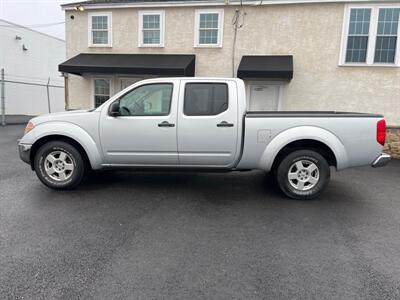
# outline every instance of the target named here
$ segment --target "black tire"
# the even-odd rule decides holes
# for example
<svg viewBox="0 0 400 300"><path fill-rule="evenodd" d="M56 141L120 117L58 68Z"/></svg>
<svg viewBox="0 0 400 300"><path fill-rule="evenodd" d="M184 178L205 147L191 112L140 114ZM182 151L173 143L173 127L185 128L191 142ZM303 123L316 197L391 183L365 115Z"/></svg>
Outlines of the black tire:
<svg viewBox="0 0 400 300"><path fill-rule="evenodd" d="M330 168L328 163L325 158L315 151L309 150L299 150L290 153L279 162L276 174L276 179L281 190L285 195L293 199L304 200L313 199L317 197L321 194L328 184L330 179ZM302 169L297 167L295 163L300 163L304 168ZM293 176L296 175L296 178L289 179L289 176ZM309 171L314 168L314 166L318 167L311 172ZM314 182L310 182L311 179ZM297 184L298 188L295 187Z"/></svg>
<svg viewBox="0 0 400 300"><path fill-rule="evenodd" d="M85 177L87 168L85 160L77 148L67 142L59 141L51 141L41 146L36 153L34 160L34 167L37 175L43 184L52 189L65 190L74 189L82 182ZM74 165L72 170L65 171L67 175L64 180L61 177L57 180L53 178L60 174L56 172L50 175L46 170L46 167L52 166L46 159L51 153L56 153L54 157L59 153L66 153L66 162L70 165ZM62 156L58 156L59 160ZM58 167L55 164L54 167Z"/></svg>

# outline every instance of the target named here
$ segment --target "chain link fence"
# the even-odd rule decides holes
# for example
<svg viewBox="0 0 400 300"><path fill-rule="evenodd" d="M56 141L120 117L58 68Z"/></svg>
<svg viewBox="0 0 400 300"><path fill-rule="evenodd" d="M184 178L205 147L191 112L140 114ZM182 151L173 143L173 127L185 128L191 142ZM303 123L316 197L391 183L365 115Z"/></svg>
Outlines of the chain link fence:
<svg viewBox="0 0 400 300"><path fill-rule="evenodd" d="M63 111L65 110L65 102L64 81L60 78L48 78L46 79L9 74L6 70L1 69L0 82L1 110L1 123L4 127L8 123L7 120L11 120L10 123L23 122L30 117L48 113Z"/></svg>

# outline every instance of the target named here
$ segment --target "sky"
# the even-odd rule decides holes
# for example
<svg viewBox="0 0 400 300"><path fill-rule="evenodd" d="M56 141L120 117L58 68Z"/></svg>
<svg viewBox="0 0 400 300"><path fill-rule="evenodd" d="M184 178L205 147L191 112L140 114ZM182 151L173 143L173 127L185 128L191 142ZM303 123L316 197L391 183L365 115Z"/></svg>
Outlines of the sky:
<svg viewBox="0 0 400 300"><path fill-rule="evenodd" d="M65 39L65 28L64 24L61 24L45 27L40 26L44 24L63 22L65 22L64 13L61 9L60 4L74 2L78 2L78 0L0 0L0 18L20 25L26 26L38 31L63 39ZM36 25L36 27L32 27L28 25Z"/></svg>

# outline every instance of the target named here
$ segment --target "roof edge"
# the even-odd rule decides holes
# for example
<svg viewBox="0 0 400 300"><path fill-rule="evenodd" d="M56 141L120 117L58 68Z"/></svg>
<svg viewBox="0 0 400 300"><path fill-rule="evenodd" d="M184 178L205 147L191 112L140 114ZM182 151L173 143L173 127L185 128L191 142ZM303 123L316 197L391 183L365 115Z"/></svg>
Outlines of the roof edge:
<svg viewBox="0 0 400 300"><path fill-rule="evenodd" d="M57 37L40 31L33 29L30 28L19 24L14 23L10 21L0 18L0 22L4 22L13 26L9 26L12 28L12 27L19 28L31 31L45 36L50 38L55 39L61 42L66 43L66 41L62 39Z"/></svg>
<svg viewBox="0 0 400 300"><path fill-rule="evenodd" d="M88 3L84 1L62 4L61 6L63 10L75 10L76 6L81 5L89 9L125 8L130 7L169 7L173 6L178 7L185 7L190 6L194 7L201 6L236 6L241 5L241 0L226 0L228 1L218 0L172 0L170 1L155 1L147 2L145 1L139 2L103 3ZM294 4L330 3L397 3L399 0L326 0L270 0L266 1L260 0L244 0L242 3L243 6L275 5ZM226 2L230 2L227 5Z"/></svg>

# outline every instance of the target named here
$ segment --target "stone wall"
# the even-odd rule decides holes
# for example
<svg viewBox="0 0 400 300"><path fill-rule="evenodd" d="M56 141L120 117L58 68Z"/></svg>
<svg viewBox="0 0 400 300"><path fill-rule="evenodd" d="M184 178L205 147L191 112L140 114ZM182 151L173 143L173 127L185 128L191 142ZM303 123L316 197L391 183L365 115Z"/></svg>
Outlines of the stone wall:
<svg viewBox="0 0 400 300"><path fill-rule="evenodd" d="M400 159L400 127L398 126L392 126L394 127L389 127L388 126L387 131L386 143L383 151L389 154L394 158Z"/></svg>

